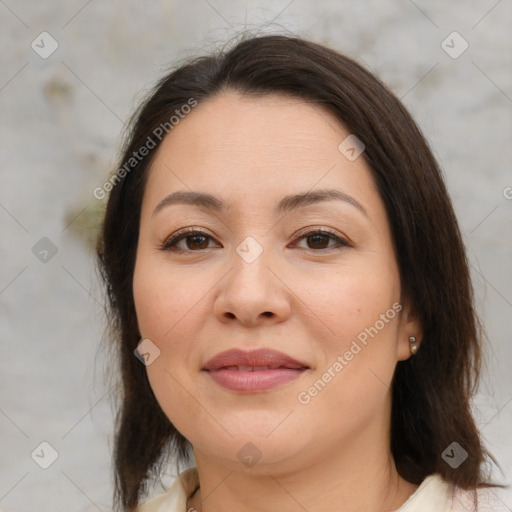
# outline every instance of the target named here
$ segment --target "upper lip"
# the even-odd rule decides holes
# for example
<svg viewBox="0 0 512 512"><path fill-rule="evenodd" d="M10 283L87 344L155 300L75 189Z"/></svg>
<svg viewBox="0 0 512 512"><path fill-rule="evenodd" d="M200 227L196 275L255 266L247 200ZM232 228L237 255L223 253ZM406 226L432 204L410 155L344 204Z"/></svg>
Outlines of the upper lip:
<svg viewBox="0 0 512 512"><path fill-rule="evenodd" d="M251 367L262 366L268 366L271 368L277 368L281 367L295 369L309 368L308 365L291 357L284 353L271 349L263 348L254 350L246 351L239 349L232 349L219 353L212 358L203 366L202 370L213 371L228 367L237 366Z"/></svg>

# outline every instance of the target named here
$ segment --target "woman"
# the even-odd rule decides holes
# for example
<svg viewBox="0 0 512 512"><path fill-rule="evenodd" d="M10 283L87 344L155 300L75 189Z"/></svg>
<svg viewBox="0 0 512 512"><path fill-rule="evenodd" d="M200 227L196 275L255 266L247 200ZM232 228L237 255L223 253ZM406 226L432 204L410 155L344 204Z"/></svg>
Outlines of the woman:
<svg viewBox="0 0 512 512"><path fill-rule="evenodd" d="M422 135L400 102L379 80L346 56L310 41L281 35L242 39L233 49L191 61L162 79L134 116L117 173L110 179L110 195L97 253L110 300L112 324L122 370L122 392L115 443L116 497L119 510L149 512L238 510L243 511L341 510L351 512L484 510L482 502L492 495L482 465L492 458L484 447L470 411L470 400L478 380L481 350L467 262L457 222L438 167ZM196 466L181 473L169 491L139 505L149 482L160 474L168 455L186 462L192 450Z"/></svg>

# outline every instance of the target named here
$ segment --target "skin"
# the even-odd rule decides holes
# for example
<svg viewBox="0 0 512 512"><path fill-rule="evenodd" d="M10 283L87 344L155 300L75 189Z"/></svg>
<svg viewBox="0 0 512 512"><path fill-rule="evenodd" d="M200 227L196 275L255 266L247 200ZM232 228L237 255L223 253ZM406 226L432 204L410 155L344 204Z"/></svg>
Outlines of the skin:
<svg viewBox="0 0 512 512"><path fill-rule="evenodd" d="M236 511L316 511L377 512L397 510L417 487L398 476L390 451L391 382L397 362L410 357L409 335L421 340L421 328L401 293L401 284L386 212L364 156L350 162L337 148L350 133L332 114L320 106L284 96L243 97L233 92L224 92L196 106L162 142L151 169L143 201L133 288L140 335L151 340L162 353L146 368L153 391L167 417L192 444L202 487L186 504L202 512ZM307 363L310 369L294 380L267 391L247 395L220 387L201 369L205 362L221 351L236 347L244 349L271 347ZM372 326L396 302L403 307L307 405L297 398L325 373L365 328ZM347 201L326 200L276 216L272 209L283 196L321 189L339 189L361 203L367 214ZM224 212L210 212L195 205L172 204L152 215L159 202L172 192L191 190L213 194L229 205ZM159 248L169 237L184 227L202 228L208 237L181 239L179 253ZM264 250L254 262L248 264L235 250L250 235ZM263 456L254 466L246 467L236 453L250 441ZM338 245L335 239L303 236L320 228L331 229L351 246Z"/></svg>

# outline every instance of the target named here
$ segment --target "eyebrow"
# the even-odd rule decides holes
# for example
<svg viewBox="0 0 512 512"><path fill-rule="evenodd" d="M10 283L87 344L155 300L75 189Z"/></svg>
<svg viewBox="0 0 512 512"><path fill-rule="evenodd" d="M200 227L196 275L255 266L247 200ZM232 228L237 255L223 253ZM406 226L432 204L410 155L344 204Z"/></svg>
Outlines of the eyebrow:
<svg viewBox="0 0 512 512"><path fill-rule="evenodd" d="M279 201L274 210L275 215L281 215L300 208L326 201L336 200L340 200L354 206L364 214L368 215L366 210L361 203L351 196L339 190L333 189L320 189L286 196ZM219 212L226 210L227 206L222 200L217 197L210 194L192 191L178 191L170 194L160 201L154 209L152 216L154 216L165 207L177 204L184 204L196 206L210 211Z"/></svg>

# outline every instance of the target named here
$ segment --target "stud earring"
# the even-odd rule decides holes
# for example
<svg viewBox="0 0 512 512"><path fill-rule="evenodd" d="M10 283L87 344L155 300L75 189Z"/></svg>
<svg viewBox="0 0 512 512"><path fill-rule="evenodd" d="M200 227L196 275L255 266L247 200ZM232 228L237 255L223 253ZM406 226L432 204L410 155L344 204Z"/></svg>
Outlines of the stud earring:
<svg viewBox="0 0 512 512"><path fill-rule="evenodd" d="M410 336L409 339L410 350L412 355L415 355L417 352L419 348L419 346L415 337L414 336Z"/></svg>

